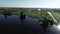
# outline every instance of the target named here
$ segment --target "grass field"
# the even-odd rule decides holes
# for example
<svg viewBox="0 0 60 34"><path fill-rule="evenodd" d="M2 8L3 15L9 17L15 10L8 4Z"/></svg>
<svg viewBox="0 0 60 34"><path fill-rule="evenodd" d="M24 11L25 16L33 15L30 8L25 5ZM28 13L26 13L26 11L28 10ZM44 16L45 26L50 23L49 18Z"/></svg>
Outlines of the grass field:
<svg viewBox="0 0 60 34"><path fill-rule="evenodd" d="M43 17L47 17L48 20L54 20L50 17L52 16L50 16L45 12L40 12L34 11L36 12L32 11L34 12L28 12L26 11L23 13L30 17L40 19ZM51 12L54 17L58 20L60 21L60 12ZM15 11L10 13L12 13L12 15L20 15L21 11ZM1 11L0 10L0 14L3 14L5 12ZM42 22L39 22L39 24L42 24Z"/></svg>
<svg viewBox="0 0 60 34"><path fill-rule="evenodd" d="M60 20L60 12L52 12L52 13L57 20Z"/></svg>
<svg viewBox="0 0 60 34"><path fill-rule="evenodd" d="M27 16L36 18L40 19L42 17L48 17L48 19L52 19L51 18L50 16L45 13L47 12L40 12L34 11L36 12L32 11L34 12L29 12L25 11L24 14L28 15ZM60 20L60 13L58 12L51 12L56 19L59 20ZM16 12L10 12L14 15L20 15L21 11L14 11ZM3 14L3 11L0 11L0 14Z"/></svg>
<svg viewBox="0 0 60 34"><path fill-rule="evenodd" d="M50 19L52 18L49 15L47 16L46 12L38 12L36 11L36 12L24 12L24 14L26 14L27 16L39 19L43 17L48 17ZM18 12L16 11L16 12L12 12L12 14L14 14L14 15L20 15L20 13L21 11L19 11ZM49 16L49 17L48 16Z"/></svg>

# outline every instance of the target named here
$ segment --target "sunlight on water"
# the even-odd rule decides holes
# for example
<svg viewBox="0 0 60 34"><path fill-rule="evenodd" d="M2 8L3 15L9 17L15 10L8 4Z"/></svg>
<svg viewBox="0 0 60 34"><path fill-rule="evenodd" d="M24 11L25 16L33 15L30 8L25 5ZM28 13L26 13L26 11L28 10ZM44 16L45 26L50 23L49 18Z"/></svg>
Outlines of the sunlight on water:
<svg viewBox="0 0 60 34"><path fill-rule="evenodd" d="M57 28L60 29L60 25L58 25Z"/></svg>

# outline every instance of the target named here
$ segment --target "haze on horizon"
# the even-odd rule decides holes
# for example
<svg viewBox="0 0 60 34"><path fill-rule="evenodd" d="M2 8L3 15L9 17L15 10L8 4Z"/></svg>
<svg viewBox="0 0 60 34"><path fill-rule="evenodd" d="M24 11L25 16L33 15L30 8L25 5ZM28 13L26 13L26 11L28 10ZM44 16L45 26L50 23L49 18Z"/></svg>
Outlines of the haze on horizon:
<svg viewBox="0 0 60 34"><path fill-rule="evenodd" d="M27 7L40 8L60 8L60 0L0 0L0 7Z"/></svg>

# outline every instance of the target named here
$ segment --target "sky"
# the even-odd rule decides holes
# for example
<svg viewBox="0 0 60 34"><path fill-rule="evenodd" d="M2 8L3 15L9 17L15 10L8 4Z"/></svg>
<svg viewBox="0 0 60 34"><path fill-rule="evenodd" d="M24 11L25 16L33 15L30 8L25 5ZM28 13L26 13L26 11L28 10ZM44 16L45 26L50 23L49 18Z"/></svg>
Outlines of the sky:
<svg viewBox="0 0 60 34"><path fill-rule="evenodd" d="M27 7L40 8L60 8L60 0L0 0L0 7Z"/></svg>

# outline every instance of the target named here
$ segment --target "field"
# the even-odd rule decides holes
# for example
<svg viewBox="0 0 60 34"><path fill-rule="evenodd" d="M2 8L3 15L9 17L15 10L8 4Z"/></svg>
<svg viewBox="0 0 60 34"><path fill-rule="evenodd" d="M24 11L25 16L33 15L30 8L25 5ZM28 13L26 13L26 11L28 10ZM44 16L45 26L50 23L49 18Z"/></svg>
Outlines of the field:
<svg viewBox="0 0 60 34"><path fill-rule="evenodd" d="M32 11L34 10L30 11L27 11L23 10L23 14L25 14L29 17L36 18L39 20L42 18L46 17L47 19L53 21L52 17L48 14L47 13L47 12L51 12L51 13L56 20L59 21L60 21L60 12L56 11L51 11L53 10L47 11L42 10L44 11ZM20 16L21 11L11 11L12 16L13 15L17 15ZM0 10L0 14L3 14L5 12L1 11ZM42 24L42 22L39 22L39 24Z"/></svg>
<svg viewBox="0 0 60 34"><path fill-rule="evenodd" d="M27 11L29 12L25 11L24 10L24 14L25 14L30 17L38 18L39 19L43 17L49 17L48 19L51 19L50 16L45 13L47 12L42 12L44 11L40 12L34 11L36 12L32 11L32 12ZM58 20L60 20L60 12L51 12L54 17ZM10 13L12 13L12 15L20 15L21 11L15 11ZM0 11L0 14L3 14L3 11Z"/></svg>
<svg viewBox="0 0 60 34"><path fill-rule="evenodd" d="M46 12L36 12L38 11L34 12L26 12L26 11L23 13L30 17L39 19L43 17L46 17L47 16ZM11 12L13 16L14 15L20 15L21 11L14 11L16 12ZM1 14L3 14L2 10L0 13Z"/></svg>
<svg viewBox="0 0 60 34"><path fill-rule="evenodd" d="M52 12L52 13L57 20L60 20L60 12Z"/></svg>
<svg viewBox="0 0 60 34"><path fill-rule="evenodd" d="M25 12L23 13L30 17L40 19L44 17L49 17L46 19L50 20L54 20L50 17L52 16L50 16L45 12L39 12L35 11L37 12ZM51 12L54 17L57 21L60 21L60 13L58 12ZM20 12L14 12L11 14L20 15ZM40 26L42 23L43 22L39 22ZM51 26L50 24L49 26Z"/></svg>

